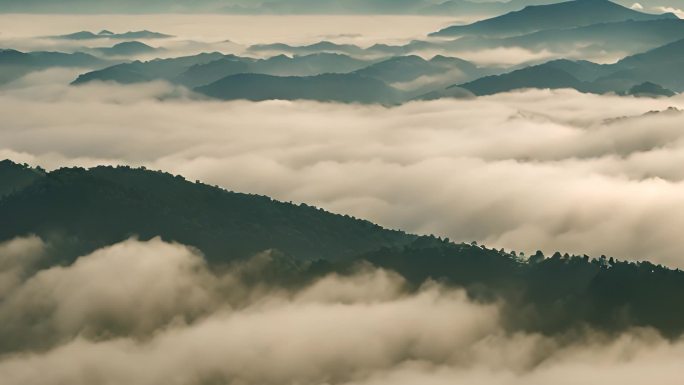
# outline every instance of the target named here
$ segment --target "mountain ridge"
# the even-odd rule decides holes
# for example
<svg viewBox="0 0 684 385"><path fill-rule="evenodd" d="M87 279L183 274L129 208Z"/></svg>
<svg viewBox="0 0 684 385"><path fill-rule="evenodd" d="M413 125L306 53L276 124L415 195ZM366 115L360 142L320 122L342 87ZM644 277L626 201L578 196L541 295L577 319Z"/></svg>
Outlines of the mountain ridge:
<svg viewBox="0 0 684 385"><path fill-rule="evenodd" d="M674 19L676 15L669 13L657 15L643 13L622 6L607 0L573 0L564 2L546 5L528 6L519 11L512 12L492 18L479 21L468 25L448 27L432 34L437 37L467 35L492 36L507 37L551 29L580 27L593 24L632 20Z"/></svg>

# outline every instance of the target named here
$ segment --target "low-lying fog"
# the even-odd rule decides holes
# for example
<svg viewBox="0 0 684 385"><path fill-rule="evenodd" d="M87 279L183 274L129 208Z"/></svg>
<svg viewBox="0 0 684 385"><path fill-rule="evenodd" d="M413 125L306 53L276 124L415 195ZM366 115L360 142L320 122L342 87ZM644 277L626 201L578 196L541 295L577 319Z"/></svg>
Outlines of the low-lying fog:
<svg viewBox="0 0 684 385"><path fill-rule="evenodd" d="M44 245L37 238L23 238L0 244L0 277L6 285L0 287L0 336L3 342L0 358L0 376L4 385L93 385L116 384L139 385L179 384L188 385L223 384L346 384L351 385L422 384L514 385L559 384L679 384L684 346L680 341L666 341L650 330L635 330L611 337L589 331L571 338L552 338L534 334L504 332L497 306L472 303L462 291L427 282L418 292L407 291L403 278L390 272L361 267L351 276L330 275L297 290L251 284L243 278L246 272L255 272L268 261L268 255L256 256L219 274L211 271L192 249L154 239L148 242L130 240L92 253L68 267L56 267L29 275L30 265L41 259Z"/></svg>

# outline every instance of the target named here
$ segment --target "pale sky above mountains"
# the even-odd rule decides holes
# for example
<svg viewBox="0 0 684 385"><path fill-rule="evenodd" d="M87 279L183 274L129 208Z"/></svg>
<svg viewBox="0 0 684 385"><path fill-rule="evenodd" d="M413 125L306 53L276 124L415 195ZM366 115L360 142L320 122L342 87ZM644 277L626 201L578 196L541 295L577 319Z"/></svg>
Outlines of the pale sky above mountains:
<svg viewBox="0 0 684 385"><path fill-rule="evenodd" d="M43 0L0 0L0 12L63 13L141 13L164 12L220 12L253 13L334 13L406 14L438 12L430 8L446 2L453 3L486 3L491 1L475 0L348 0L344 1L334 0L267 0L263 1L241 0L147 0L143 1L127 0L112 1L102 0L63 0L59 1ZM684 0L617 0L621 5L638 7L648 12L661 12L665 11L677 13L684 8ZM559 0L512 0L513 10L529 5L559 2Z"/></svg>

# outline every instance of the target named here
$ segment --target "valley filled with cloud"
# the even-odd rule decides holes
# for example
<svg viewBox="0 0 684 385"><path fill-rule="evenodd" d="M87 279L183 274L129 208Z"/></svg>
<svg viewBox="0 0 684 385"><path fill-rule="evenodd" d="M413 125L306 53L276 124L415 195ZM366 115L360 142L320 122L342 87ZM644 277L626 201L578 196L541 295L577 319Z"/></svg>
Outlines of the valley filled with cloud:
<svg viewBox="0 0 684 385"><path fill-rule="evenodd" d="M27 85L2 91L0 99L6 110L1 136L3 157L51 169L75 165L124 164L165 170L237 191L259 193L287 201L306 202L333 211L369 219L384 226L425 234L443 235L459 241L476 241L492 246L529 252L537 250L611 255L626 259L650 258L673 267L684 266L678 252L684 245L678 234L684 212L680 199L683 175L675 160L683 156L681 123L684 100L677 98L649 100L580 94L571 90L518 92L477 99L416 102L396 107L345 105L301 101L233 102L209 102L162 82L136 86L94 85L76 89L61 85L49 86L37 75L42 85ZM42 114L30 113L38 107Z"/></svg>
<svg viewBox="0 0 684 385"><path fill-rule="evenodd" d="M602 384L679 384L684 345L684 240L679 233L684 224L684 80L684 24L680 0L617 1L597 0L514 0L505 2L406 0L303 1L211 1L85 2L81 0L0 2L0 383L8 385L173 385Z"/></svg>

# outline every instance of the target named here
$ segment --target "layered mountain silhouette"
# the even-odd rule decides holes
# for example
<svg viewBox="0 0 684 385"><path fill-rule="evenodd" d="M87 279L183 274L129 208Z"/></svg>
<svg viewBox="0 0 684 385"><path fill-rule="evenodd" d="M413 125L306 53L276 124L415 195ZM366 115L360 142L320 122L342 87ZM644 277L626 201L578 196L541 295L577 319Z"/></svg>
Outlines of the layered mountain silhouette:
<svg viewBox="0 0 684 385"><path fill-rule="evenodd" d="M613 66L617 70L606 78L615 81L622 81L626 82L633 81L639 82L646 81L655 83L677 92L684 92L684 79L681 75L681 69L684 68L684 39L677 41L641 54L630 56L623 59Z"/></svg>
<svg viewBox="0 0 684 385"><path fill-rule="evenodd" d="M44 241L49 255L38 268L69 264L94 250L134 237L144 240L157 237L195 247L214 269L267 251L270 261L252 279L271 285L304 285L329 273L354 274L359 264L387 269L404 276L413 291L429 280L464 289L473 300L501 305L504 325L513 332L522 330L552 335L563 335L589 327L611 333L638 327L651 327L668 337L676 338L684 333L684 298L674 294L684 291L684 272L645 262L624 262L603 256L597 258L556 253L546 257L541 251L527 258L513 251L496 250L477 244L458 244L432 236L422 237L384 229L367 221L329 213L311 206L278 202L267 197L234 193L165 173L126 167L67 168L49 172L2 160L0 167L0 242L23 236L36 235Z"/></svg>
<svg viewBox="0 0 684 385"><path fill-rule="evenodd" d="M38 52L23 52L15 50L4 50L0 49L0 84L6 83L19 78L29 73L55 67L72 68L95 68L107 66L111 63L91 55L83 53Z"/></svg>
<svg viewBox="0 0 684 385"><path fill-rule="evenodd" d="M646 82L633 86L626 94L639 97L670 97L676 95L676 93L657 84L650 82Z"/></svg>
<svg viewBox="0 0 684 385"><path fill-rule="evenodd" d="M418 56L413 55L409 56L399 56L388 59L356 71L357 74L381 80L387 83L396 83L409 82L423 76L436 76L451 72L458 72L465 77L469 77L476 76L484 72L473 63L460 59L441 56L436 56L430 60L426 60Z"/></svg>
<svg viewBox="0 0 684 385"><path fill-rule="evenodd" d="M128 84L161 80L184 86L211 97L227 100L239 99L254 100L281 99L393 104L409 100L486 95L526 88L570 88L585 92L643 96L667 96L684 90L679 71L684 43L684 21L671 14L654 15L640 12L606 0L544 1L527 2L522 1L506 3L506 7L522 5L520 10L464 26L449 27L437 34L458 37L454 39L415 40L403 45L376 44L367 48L327 41L301 46L282 44L257 45L249 48L252 53L285 52L268 58L243 57L213 52L192 56L121 63L103 68L107 62L87 54L33 53L26 54L16 51L0 51L0 65L4 70L0 81L10 81L37 69L61 66L97 68L78 77L72 84L78 85L94 81L106 81ZM641 52L609 65L602 65L583 60L558 60L508 68L482 67L461 59L440 55L428 60L413 52L468 52L502 47L518 47L537 52L572 52L574 57L614 54L621 52ZM138 41L124 41L113 46L92 50L103 57L121 58L154 54L158 49ZM64 36L72 39L162 38L170 36L148 31L116 33L107 30L96 33L86 31Z"/></svg>
<svg viewBox="0 0 684 385"><path fill-rule="evenodd" d="M536 51L546 49L556 52L571 51L579 51L588 55L603 52L641 52L684 38L684 20L676 18L668 18L654 20L638 21L632 20L609 23L600 23L582 27L563 29L551 29L524 35L501 39L491 39L472 43L475 46L510 46L521 47Z"/></svg>
<svg viewBox="0 0 684 385"><path fill-rule="evenodd" d="M459 36L468 35L510 37L550 29L575 28L594 24L629 21L641 21L663 19L678 19L674 14L651 15L627 8L606 0L575 0L561 3L536 6L529 6L519 11L461 26L453 26L434 33L433 36Z"/></svg>
<svg viewBox="0 0 684 385"><path fill-rule="evenodd" d="M194 56L169 59L159 59L146 62L137 61L118 65L81 75L72 83L77 85L95 81L111 81L124 84L129 84L157 80L163 80L193 88L205 95L226 100L240 99L255 100L279 99L292 100L300 99L348 102L394 104L439 87L445 87L454 82L474 79L493 72L489 69L480 67L462 59L439 56L426 60L417 56L395 57L385 60L363 60L340 54L322 53L292 57L280 55L265 59L257 59L212 53ZM421 79L421 84L410 84L403 90L394 89L391 85L397 83L408 83Z"/></svg>
<svg viewBox="0 0 684 385"><path fill-rule="evenodd" d="M249 47L249 50L256 53L265 52L270 52L283 53L295 55L306 55L318 53L332 53L343 54L353 56L363 56L368 54L368 52L362 48L352 44L340 44L327 41L322 41L314 44L299 46L294 46L282 43L262 44L253 45Z"/></svg>
<svg viewBox="0 0 684 385"><path fill-rule="evenodd" d="M373 62L357 59L345 55L325 53L290 57L283 54L266 59L253 59L228 55L218 60L203 64L195 65L189 68L174 81L189 87L196 87L209 84L228 76L249 73L279 76L310 76L328 73L348 73L364 67Z"/></svg>
<svg viewBox="0 0 684 385"><path fill-rule="evenodd" d="M400 45L378 44L365 48L349 44L338 44L327 41L301 46L293 46L281 43L251 46L250 51L257 53L313 54L319 52L339 53L357 57L404 56L424 52L458 52L509 47L518 47L537 52L549 51L558 53L571 52L577 57L604 56L608 55L617 56L641 52L684 38L684 21L673 14L648 14L605 0L577 0L573 1L553 1L494 3L489 2L487 6L503 5L512 7L527 4L523 9L500 16L467 25L450 27L431 35L442 38L447 37L459 38L450 40L438 39L416 40ZM541 5L528 6L532 3ZM437 6L445 6L448 2Z"/></svg>
<svg viewBox="0 0 684 385"><path fill-rule="evenodd" d="M305 77L282 77L259 74L241 74L229 76L211 84L195 89L200 93L215 98L225 100L235 100L240 99L258 101L278 99L279 100L311 100L327 102L395 104L401 101L403 97L400 92L381 81L356 74L327 74Z"/></svg>
<svg viewBox="0 0 684 385"><path fill-rule="evenodd" d="M110 67L102 70L84 74L77 79L73 84L80 84L92 81L114 81L127 84L153 80L164 80L192 87L206 85L231 75L250 73L280 76L308 76L329 73L346 73L368 66L370 62L342 55L325 53L290 57L281 55L265 59L256 59L231 55L224 55L216 52L192 56L168 59L158 59L146 62L137 61Z"/></svg>
<svg viewBox="0 0 684 385"><path fill-rule="evenodd" d="M116 44L111 47L107 47L97 48L96 52L106 56L132 56L148 54L152 54L159 51L160 49L148 45L141 42L135 41L129 41Z"/></svg>
<svg viewBox="0 0 684 385"><path fill-rule="evenodd" d="M504 74L485 77L466 83L454 86L468 90L479 96L490 95L520 89L534 88L541 89L558 89L567 88L574 89L584 92L597 92L602 91L606 92L609 90L601 90L591 82L604 71L602 66L589 62L577 62L566 60L558 60L539 65L528 67Z"/></svg>
<svg viewBox="0 0 684 385"><path fill-rule="evenodd" d="M614 64L608 65L601 65L585 61L558 60L517 70L506 74L481 78L474 81L457 85L479 95L487 95L519 89L530 88L552 89L561 88L572 88L582 92L636 94L646 95L652 92L641 92L647 88L660 97L669 95L673 92L684 92L684 81L679 74L684 63L684 39L647 52L627 57Z"/></svg>
<svg viewBox="0 0 684 385"><path fill-rule="evenodd" d="M100 70L86 73L78 77L73 83L75 85L87 83L93 81L111 81L123 84L129 84L157 80L169 80L177 77L194 65L201 64L205 64L223 58L224 55L219 53L204 53L198 55L169 59L157 59L146 62L137 61L117 65Z"/></svg>

